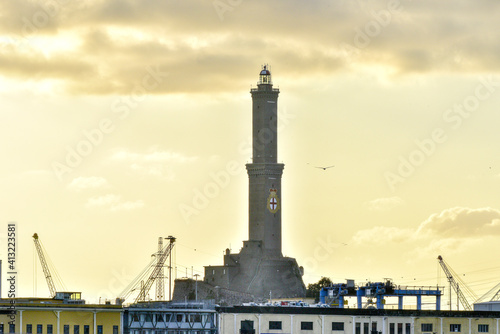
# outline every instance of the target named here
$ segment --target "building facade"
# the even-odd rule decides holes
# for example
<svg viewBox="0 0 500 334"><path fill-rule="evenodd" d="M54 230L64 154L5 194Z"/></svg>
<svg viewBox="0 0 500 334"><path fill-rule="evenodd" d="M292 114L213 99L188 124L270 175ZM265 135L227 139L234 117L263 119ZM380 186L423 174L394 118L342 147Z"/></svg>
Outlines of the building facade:
<svg viewBox="0 0 500 334"><path fill-rule="evenodd" d="M142 303L131 305L125 308L123 314L124 334L217 334L217 317L215 309L215 305L204 302L184 303L152 302L150 303Z"/></svg>
<svg viewBox="0 0 500 334"><path fill-rule="evenodd" d="M433 311L402 310L352 309L319 308L311 307L269 307L247 306L235 306L219 309L220 334L250 334L279 333L336 334L449 334L453 333L470 334L478 334L483 333L500 334L500 312Z"/></svg>
<svg viewBox="0 0 500 334"><path fill-rule="evenodd" d="M121 319L122 307L117 305L73 304L67 304L60 300L36 298L26 299L17 298L12 300L6 299L0 300L0 334L117 334L121 334L122 330Z"/></svg>

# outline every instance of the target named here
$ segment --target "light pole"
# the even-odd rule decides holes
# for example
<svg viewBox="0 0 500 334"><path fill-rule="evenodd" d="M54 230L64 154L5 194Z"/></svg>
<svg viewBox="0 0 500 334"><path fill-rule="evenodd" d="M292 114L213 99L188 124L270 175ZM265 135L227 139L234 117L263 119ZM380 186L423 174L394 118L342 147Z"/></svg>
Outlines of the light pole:
<svg viewBox="0 0 500 334"><path fill-rule="evenodd" d="M200 274L195 274L192 276L195 276L195 300L197 303L197 279L199 275Z"/></svg>

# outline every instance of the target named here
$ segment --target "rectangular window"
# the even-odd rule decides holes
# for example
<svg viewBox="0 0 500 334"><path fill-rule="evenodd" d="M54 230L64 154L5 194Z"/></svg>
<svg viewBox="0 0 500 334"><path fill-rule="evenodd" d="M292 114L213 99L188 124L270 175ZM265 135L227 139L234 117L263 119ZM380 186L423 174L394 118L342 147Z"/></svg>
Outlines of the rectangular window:
<svg viewBox="0 0 500 334"><path fill-rule="evenodd" d="M98 325L97 328L97 334L103 334L103 325Z"/></svg>
<svg viewBox="0 0 500 334"><path fill-rule="evenodd" d="M394 323L390 323L389 334L395 334L395 325Z"/></svg>
<svg viewBox="0 0 500 334"><path fill-rule="evenodd" d="M28 334L32 334L32 324L27 324L26 327L26 333Z"/></svg>
<svg viewBox="0 0 500 334"><path fill-rule="evenodd" d="M37 334L43 334L43 325L41 324L37 324Z"/></svg>
<svg viewBox="0 0 500 334"><path fill-rule="evenodd" d="M47 334L53 334L53 325L51 324L47 324Z"/></svg>
<svg viewBox="0 0 500 334"><path fill-rule="evenodd" d="M411 325L410 323L406 323L405 326L405 334L411 334Z"/></svg>
<svg viewBox="0 0 500 334"><path fill-rule="evenodd" d="M450 332L461 332L461 324L450 324Z"/></svg>
<svg viewBox="0 0 500 334"><path fill-rule="evenodd" d="M431 323L422 323L421 326L421 331L424 332L432 332L433 330L433 324Z"/></svg>
<svg viewBox="0 0 500 334"><path fill-rule="evenodd" d="M80 326L78 325L74 325L74 334L81 334L79 333L80 331Z"/></svg>
<svg viewBox="0 0 500 334"><path fill-rule="evenodd" d="M84 325L84 334L89 334L89 325Z"/></svg>
<svg viewBox="0 0 500 334"><path fill-rule="evenodd" d="M255 334L254 326L254 322L249 320L243 320L242 319L241 324L240 334Z"/></svg>
<svg viewBox="0 0 500 334"><path fill-rule="evenodd" d="M15 324L9 324L9 333L14 334L15 332Z"/></svg>
<svg viewBox="0 0 500 334"><path fill-rule="evenodd" d="M4 334L4 325L2 324L0 324L0 334Z"/></svg>
<svg viewBox="0 0 500 334"><path fill-rule="evenodd" d="M379 333L377 331L377 322L375 321L373 322L372 323L371 334L375 334Z"/></svg>
<svg viewBox="0 0 500 334"><path fill-rule="evenodd" d="M282 322L280 321L269 321L269 329L271 330L275 329L273 330L281 330L282 328Z"/></svg>
<svg viewBox="0 0 500 334"><path fill-rule="evenodd" d="M305 321L301 322L301 330L313 330L313 322L303 322Z"/></svg>
<svg viewBox="0 0 500 334"><path fill-rule="evenodd" d="M355 334L361 334L361 324L358 322L356 322L355 325Z"/></svg>
<svg viewBox="0 0 500 334"><path fill-rule="evenodd" d="M332 322L332 331L344 331L344 323L342 322Z"/></svg>
<svg viewBox="0 0 500 334"><path fill-rule="evenodd" d="M118 334L118 327L119 326L115 325L113 327L113 334Z"/></svg>
<svg viewBox="0 0 500 334"><path fill-rule="evenodd" d="M363 334L369 334L369 323L363 323Z"/></svg>
<svg viewBox="0 0 500 334"><path fill-rule="evenodd" d="M69 334L69 325L64 325L64 334Z"/></svg>
<svg viewBox="0 0 500 334"><path fill-rule="evenodd" d="M398 334L403 334L403 323L398 323Z"/></svg>
<svg viewBox="0 0 500 334"><path fill-rule="evenodd" d="M478 332L483 333L488 333L489 331L489 325L487 324L479 324L478 327Z"/></svg>

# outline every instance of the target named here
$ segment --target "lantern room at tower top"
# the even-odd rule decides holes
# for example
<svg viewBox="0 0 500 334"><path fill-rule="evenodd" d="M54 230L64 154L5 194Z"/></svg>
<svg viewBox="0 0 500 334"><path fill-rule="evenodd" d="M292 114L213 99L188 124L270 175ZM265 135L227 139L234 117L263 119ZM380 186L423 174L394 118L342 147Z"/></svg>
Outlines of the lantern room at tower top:
<svg viewBox="0 0 500 334"><path fill-rule="evenodd" d="M272 80L271 73L268 68L268 65L263 65L263 67L259 75L259 80L258 85L264 84L268 84L272 85Z"/></svg>

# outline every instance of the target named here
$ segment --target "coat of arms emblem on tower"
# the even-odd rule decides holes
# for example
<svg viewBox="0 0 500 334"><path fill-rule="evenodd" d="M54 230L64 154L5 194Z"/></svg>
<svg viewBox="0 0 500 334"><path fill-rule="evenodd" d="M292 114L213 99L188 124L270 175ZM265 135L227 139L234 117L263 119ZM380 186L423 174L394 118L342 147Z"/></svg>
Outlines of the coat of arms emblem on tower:
<svg viewBox="0 0 500 334"><path fill-rule="evenodd" d="M267 207L271 213L275 213L279 210L280 206L278 197L277 196L277 189L273 188L271 188L270 190L269 188L270 194L267 200Z"/></svg>

